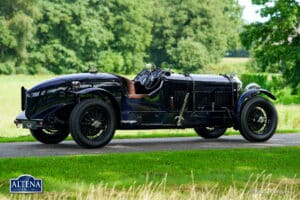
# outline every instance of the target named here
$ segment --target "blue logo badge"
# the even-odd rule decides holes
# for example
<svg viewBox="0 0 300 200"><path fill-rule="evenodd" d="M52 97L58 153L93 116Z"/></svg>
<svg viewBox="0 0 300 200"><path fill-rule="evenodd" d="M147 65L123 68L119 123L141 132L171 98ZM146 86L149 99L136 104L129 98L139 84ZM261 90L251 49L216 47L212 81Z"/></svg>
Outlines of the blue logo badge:
<svg viewBox="0 0 300 200"><path fill-rule="evenodd" d="M34 179L36 178L30 175L22 175L15 179L10 179L10 192L13 193L40 193L43 191L42 188L42 179Z"/></svg>

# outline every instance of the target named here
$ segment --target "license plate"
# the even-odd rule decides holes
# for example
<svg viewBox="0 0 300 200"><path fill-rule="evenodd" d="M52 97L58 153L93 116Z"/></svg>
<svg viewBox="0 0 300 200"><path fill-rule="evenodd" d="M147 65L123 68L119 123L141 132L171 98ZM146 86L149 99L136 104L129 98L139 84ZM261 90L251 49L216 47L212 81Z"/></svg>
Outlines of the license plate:
<svg viewBox="0 0 300 200"><path fill-rule="evenodd" d="M37 122L35 121L24 121L22 122L23 128L32 129L36 129L37 127Z"/></svg>

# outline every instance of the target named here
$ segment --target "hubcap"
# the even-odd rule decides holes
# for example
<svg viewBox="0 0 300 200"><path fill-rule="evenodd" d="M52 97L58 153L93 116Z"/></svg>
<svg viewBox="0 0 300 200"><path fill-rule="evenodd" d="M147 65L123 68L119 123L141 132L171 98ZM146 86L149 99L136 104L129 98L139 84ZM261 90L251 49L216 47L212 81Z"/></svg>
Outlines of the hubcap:
<svg viewBox="0 0 300 200"><path fill-rule="evenodd" d="M100 108L98 106L94 106L86 109L84 113L82 115L80 119L80 127L81 133L87 137L89 139L93 139L101 137L105 131L107 127L107 122L108 124L107 117L106 112L105 112Z"/></svg>
<svg viewBox="0 0 300 200"><path fill-rule="evenodd" d="M91 125L96 128L100 128L102 124L100 121L96 120L94 122L93 121Z"/></svg>
<svg viewBox="0 0 300 200"><path fill-rule="evenodd" d="M270 121L267 110L259 106L255 107L249 112L247 119L247 122L250 129L252 131L256 134L263 134L265 133Z"/></svg>
<svg viewBox="0 0 300 200"><path fill-rule="evenodd" d="M49 135L54 135L59 134L59 130L49 129L42 129L44 133L45 133Z"/></svg>
<svg viewBox="0 0 300 200"><path fill-rule="evenodd" d="M213 132L215 129L214 127L205 127L207 131Z"/></svg>

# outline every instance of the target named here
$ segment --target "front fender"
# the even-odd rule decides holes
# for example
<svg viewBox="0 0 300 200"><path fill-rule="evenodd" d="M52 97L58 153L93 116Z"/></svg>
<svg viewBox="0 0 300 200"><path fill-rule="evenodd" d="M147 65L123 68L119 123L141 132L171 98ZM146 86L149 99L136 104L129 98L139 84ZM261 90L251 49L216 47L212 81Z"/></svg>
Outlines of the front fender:
<svg viewBox="0 0 300 200"><path fill-rule="evenodd" d="M242 107L244 102L248 100L246 99L249 99L261 94L265 94L266 95L270 98L274 100L276 100L276 98L270 91L263 89L259 89L255 88L257 89L251 89L244 92L240 97L238 101L237 108L237 113L240 113Z"/></svg>

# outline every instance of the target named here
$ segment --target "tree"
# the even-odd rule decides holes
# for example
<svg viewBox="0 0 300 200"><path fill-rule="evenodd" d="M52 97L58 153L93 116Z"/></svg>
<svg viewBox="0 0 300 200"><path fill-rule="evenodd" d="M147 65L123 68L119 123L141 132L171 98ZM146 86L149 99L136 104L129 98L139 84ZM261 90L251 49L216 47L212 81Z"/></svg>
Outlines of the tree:
<svg viewBox="0 0 300 200"><path fill-rule="evenodd" d="M151 32L152 24L150 17L151 17L152 13L149 8L153 7L152 6L152 1L143 1L142 3L138 0L112 0L108 1L105 1L104 5L110 12L106 19L108 28L112 31L114 38L109 44L110 50L115 53L115 56L121 55L123 58L123 68L116 72L131 73L137 71L144 67L144 61L147 56L146 51L150 45L152 38Z"/></svg>
<svg viewBox="0 0 300 200"><path fill-rule="evenodd" d="M178 43L176 48L173 48L168 51L167 52L171 55L171 59L176 63L177 67L179 66L182 70L182 71L187 73L195 71L205 66L205 64L209 63L209 54L206 47L205 47L202 43L193 41L193 40L189 38L187 39L181 39Z"/></svg>
<svg viewBox="0 0 300 200"><path fill-rule="evenodd" d="M238 37L237 30L240 24L240 18L241 10L236 0L184 0L168 0L164 1L156 0L143 1L135 0L91 0L87 1L75 0L0 0L0 63L11 59L19 65L26 66L26 71L32 74L47 71L59 74L85 71L92 67L97 67L99 71L106 71L120 73L132 73L144 67L144 62L154 61L157 66L166 65L171 65L182 71L193 72L211 62L216 62L224 56L226 50L231 49L236 45ZM6 64L3 71L9 71Z"/></svg>
<svg viewBox="0 0 300 200"><path fill-rule="evenodd" d="M8 59L13 59L16 63L17 66L26 61L27 57L27 48L35 32L34 21L36 19L41 15L38 9L35 4L35 0L0 0L0 42L1 60L4 61Z"/></svg>
<svg viewBox="0 0 300 200"><path fill-rule="evenodd" d="M195 71L200 68L209 63L214 63L219 61L225 54L226 50L233 48L237 45L238 39L238 30L240 23L241 9L236 0L223 0L225 1L213 0L208 1L206 0L170 0L164 1L154 0L153 22L154 24L152 31L153 37L150 50L150 60L154 61L156 65L171 65L183 71Z"/></svg>
<svg viewBox="0 0 300 200"><path fill-rule="evenodd" d="M257 62L259 71L274 72L282 72L288 84L290 84L294 89L298 85L299 87L300 77L300 9L299 0L278 0L274 1L268 0L252 0L253 4L262 5L263 7L260 11L261 16L269 19L265 22L258 22L245 26L244 31L240 34L242 42L246 48L251 49L254 56Z"/></svg>
<svg viewBox="0 0 300 200"><path fill-rule="evenodd" d="M138 0L116 0L106 1L100 0L86 1L74 0L70 1L64 0L40 1L40 6L44 16L38 21L38 30L36 36L36 44L32 49L32 54L29 65L32 73L36 73L42 66L55 73L67 73L79 71L85 71L92 67L96 67L100 71L106 71L128 73L135 71L144 66L144 60L146 56L146 49L149 45L151 40L151 22L147 14L148 3L141 4Z"/></svg>

